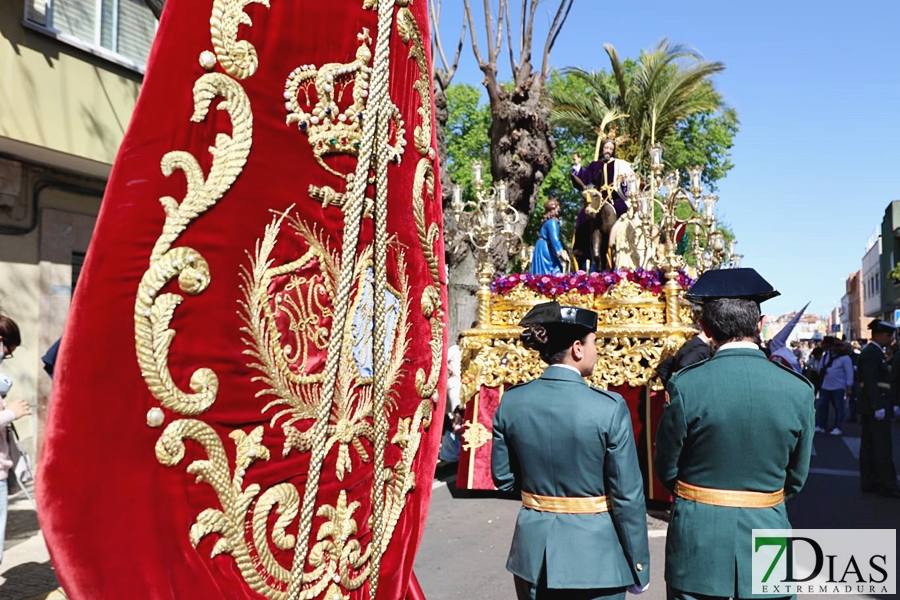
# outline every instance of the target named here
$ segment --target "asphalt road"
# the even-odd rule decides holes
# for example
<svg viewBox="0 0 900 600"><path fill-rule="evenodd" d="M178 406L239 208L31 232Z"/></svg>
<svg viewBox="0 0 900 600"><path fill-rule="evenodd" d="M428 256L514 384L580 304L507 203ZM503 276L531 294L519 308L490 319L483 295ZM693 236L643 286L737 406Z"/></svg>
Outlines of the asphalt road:
<svg viewBox="0 0 900 600"><path fill-rule="evenodd" d="M512 577L504 568L520 501L494 493L456 490L452 474L439 472L433 493L428 522L415 564L415 572L428 600L446 600L463 598L477 600L515 600ZM860 493L858 470L859 425L847 424L843 436L816 435L809 480L801 493L787 505L794 528L817 529L897 529L900 524L900 500ZM651 587L640 600L665 600L664 567L665 523L651 516L648 521L651 527ZM803 595L799 599L840 598L846 599L885 598L890 596L845 595ZM900 423L894 423L895 463L900 466Z"/></svg>

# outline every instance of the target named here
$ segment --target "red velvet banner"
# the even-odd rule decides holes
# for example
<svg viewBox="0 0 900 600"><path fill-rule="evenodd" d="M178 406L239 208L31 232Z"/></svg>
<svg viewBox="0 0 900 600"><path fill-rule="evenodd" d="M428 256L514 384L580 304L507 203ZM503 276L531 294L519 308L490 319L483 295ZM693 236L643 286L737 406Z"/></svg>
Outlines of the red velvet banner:
<svg viewBox="0 0 900 600"><path fill-rule="evenodd" d="M167 0L141 95L114 167L65 332L55 378L38 490L41 523L59 580L73 600L198 598L363 599L422 597L411 582L413 561L425 522L441 430L434 399L443 397L445 283L431 88L427 4L378 0L295 1Z"/></svg>

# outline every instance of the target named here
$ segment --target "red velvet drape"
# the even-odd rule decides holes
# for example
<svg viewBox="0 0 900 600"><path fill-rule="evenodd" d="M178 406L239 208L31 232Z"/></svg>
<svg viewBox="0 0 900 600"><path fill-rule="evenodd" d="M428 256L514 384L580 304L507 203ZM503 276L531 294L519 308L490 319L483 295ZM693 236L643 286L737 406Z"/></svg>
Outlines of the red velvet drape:
<svg viewBox="0 0 900 600"><path fill-rule="evenodd" d="M342 258L346 219L340 205L312 198L310 186L345 192L346 182L316 162L309 134L287 119L285 80L301 67L353 62L367 33L372 52L387 40L377 40L378 14L361 0L251 2L238 14L220 12L228 3L210 0L168 0L148 65L144 86L111 176L64 335L53 390L38 489L40 520L59 580L72 600L259 598L283 592L278 569L291 571L299 516L284 523L285 540L272 537L280 510L289 511L291 487L301 504L310 472L313 417L297 407L318 397L302 395L335 382L293 383L294 405L282 403L253 348L267 348L287 359L278 376L291 381L324 373L329 335L345 327L348 338L365 334L365 302L380 303L364 285L365 261L350 291L359 323L332 323L338 290L325 284L329 259ZM389 94L397 115L391 126L392 142L406 150L388 169L388 281L395 311L408 310L408 330L395 322L395 334L406 338L396 383L389 392L386 467L394 469L392 485L404 474L394 468L411 452L410 485L381 563L378 599L421 598L412 574L413 559L424 527L441 429L440 419L415 425L423 401L416 381L420 371L426 381L444 362L433 360L433 343L442 344L442 311L423 308L435 288L440 302L446 302L442 241L428 233L442 223L430 90L430 42L425 1L402 7L392 5ZM374 457L373 415L365 410L365 383L348 394L349 407L334 407L310 536L299 545L360 543L360 553L370 546ZM215 187L213 145L220 151L236 133L235 110L251 115L252 141L235 181L208 205L185 217L187 225L170 240L171 249L189 249L208 264L208 284L200 289L171 275L185 266L171 262L151 269L152 251L161 238L167 214L190 205L186 173L195 159L202 175L190 193L207 198L200 186ZM166 376L142 371L138 361L141 323L155 323L153 357L164 356L173 388L194 395L193 375L208 368L218 380L214 403L193 415L161 403L149 382ZM245 95L246 104L214 94L208 114L195 117L194 87L206 72L202 63L229 46L238 59L248 53L246 42L254 47L258 64L241 74L228 71L222 58L206 65ZM261 242L278 215L283 215L265 266L273 271L256 312L246 307ZM184 422L183 456L170 467L157 458L162 432L177 422ZM265 540L253 539L252 514L270 489L278 497L263 523ZM320 598L334 585L344 598L368 598L371 579L349 584L325 580ZM228 476L215 487L201 467L221 446ZM255 344L247 316L269 314L273 335L266 344ZM352 174L357 160L349 151L324 157L331 169ZM356 255L363 256L374 240L373 219L364 218ZM311 561L348 560L334 547L309 553L305 570L312 571ZM341 110L351 104L355 80L333 95ZM242 494L250 500L243 519L216 518L210 510L233 516ZM330 536L323 526L331 519L354 526ZM180 296L167 327L163 297ZM410 11L415 27L398 25L401 11ZM149 426L148 415L161 408L162 426ZM242 557L232 540L242 540L251 551ZM152 283L148 297L138 297L142 280ZM414 201L417 191L423 196L417 223ZM299 336L308 341L303 352L290 341ZM368 563L357 564L349 575L358 578ZM352 145L338 135L322 143ZM258 447L245 440L259 429ZM305 321L290 306L306 306ZM443 374L433 397L442 398Z"/></svg>

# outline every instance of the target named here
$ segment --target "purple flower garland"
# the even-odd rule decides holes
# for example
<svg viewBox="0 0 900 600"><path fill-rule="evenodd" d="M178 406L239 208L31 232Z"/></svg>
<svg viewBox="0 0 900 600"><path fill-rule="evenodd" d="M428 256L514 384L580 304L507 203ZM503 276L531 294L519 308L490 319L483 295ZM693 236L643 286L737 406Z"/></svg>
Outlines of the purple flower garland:
<svg viewBox="0 0 900 600"><path fill-rule="evenodd" d="M582 294L602 295L622 281L630 281L639 285L641 289L657 295L661 294L665 281L665 271L661 269L647 270L640 268L634 271L622 269L615 271L609 271L588 273L582 270L574 273L552 275L546 274L513 274L500 276L491 283L491 290L494 294L502 296L507 294L517 287L521 285L543 296L554 297L574 290ZM685 271L678 271L677 280L682 289L689 289L695 281Z"/></svg>

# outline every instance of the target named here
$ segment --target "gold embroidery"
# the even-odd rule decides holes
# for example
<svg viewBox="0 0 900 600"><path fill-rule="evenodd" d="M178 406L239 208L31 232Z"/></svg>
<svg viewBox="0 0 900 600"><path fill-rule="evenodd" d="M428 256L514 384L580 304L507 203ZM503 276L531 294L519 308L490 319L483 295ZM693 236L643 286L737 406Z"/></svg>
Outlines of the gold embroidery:
<svg viewBox="0 0 900 600"><path fill-rule="evenodd" d="M418 111L423 124L415 126L413 137L416 148L421 155L433 157L433 152L431 148L432 138L432 132L431 128L432 116L430 92L432 83L421 33L412 13L408 8L402 8L398 13L397 22L398 30L403 41L410 45L409 57L417 62L419 77L412 87L419 93L420 103Z"/></svg>
<svg viewBox="0 0 900 600"><path fill-rule="evenodd" d="M473 451L485 445L492 437L492 435L485 426L478 422L470 422L465 422L466 428L462 435L464 442L463 449L467 451Z"/></svg>
<svg viewBox="0 0 900 600"><path fill-rule="evenodd" d="M409 285L404 252L386 233L388 162L401 160L406 142L402 117L388 95L389 57L394 1L363 0L378 11L378 41L373 59L367 32L362 33L355 63L299 68L288 78L289 116L308 118L306 130L318 164L347 181L346 191L311 185L309 194L344 211L344 229L339 252L328 246L323 232L285 214L273 219L241 274L243 334L260 395L271 397L263 408L285 432L284 452L310 452L304 492L286 482L261 491L259 484L244 485L244 477L256 459L269 460L269 451L262 443L264 427L230 433L236 449L232 472L220 435L203 421L184 419L168 424L157 442L157 460L167 467L177 466L185 457L185 439L196 440L210 459L193 461L186 469L215 490L221 507L202 510L191 527L190 540L196 546L210 534L217 536L211 555L231 554L247 585L269 599L298 600L321 596L346 598L368 580L372 598L377 593L379 564L416 480L412 468L424 431L430 426L443 342L437 258L438 226L425 223L424 193L433 194L433 166L417 166L417 228L433 282L422 291L421 308L431 325L432 370L416 372L416 388L423 398L412 417L401 420L390 443L399 449L400 459L391 466L385 464L389 428L409 347ZM232 119L232 136L218 134L208 178L189 152L169 152L162 162L167 177L177 169L184 171L189 190L180 205L174 198L162 198L167 220L137 294L135 317L139 361L148 385L164 406L186 415L200 414L215 402L219 381L210 369L200 369L191 377L192 396L176 389L168 369L168 354L175 332L169 328L182 296L161 291L176 278L185 294L199 294L208 287L211 275L207 263L196 249L171 247L192 221L216 204L242 170L250 150L252 123L249 102L240 85L223 74L207 73L196 82L194 123L204 120L215 96ZM243 8L254 2L269 6L268 0L215 0L210 25L217 58L224 71L239 79L252 76L258 66L256 49L237 37L239 25L252 25ZM330 452L335 451L335 476L341 481L352 468L354 451L363 462L373 462L372 513L368 548L358 539L357 502L348 503L345 489L318 504L320 472ZM401 33L419 67L418 91L423 125L412 134L419 152L432 157L429 89L422 36L410 13ZM270 257L283 224L308 248L298 260L274 266ZM355 173L343 175L326 166L323 157L338 152L358 157ZM376 221L374 247L359 251L361 220L370 217ZM310 94L316 86L317 105L308 114L300 106L299 93ZM295 552L289 569L276 561L272 548ZM342 95L353 85L353 102L339 114ZM309 366L309 356L325 353L325 368ZM309 544L314 514L326 519ZM364 377L359 364L370 360L376 377ZM389 261L396 272L396 290L386 281ZM360 300L370 285L373 304ZM369 186L375 188L374 200L366 197ZM269 297L270 285L281 290ZM363 324L374 321L374 332ZM287 533L297 522L297 534Z"/></svg>
<svg viewBox="0 0 900 600"><path fill-rule="evenodd" d="M220 534L211 552L211 558L224 553L232 556L245 579L251 588L272 598L280 597L277 589L273 589L269 584L267 575L257 571L244 533L246 516L250 506L260 490L259 484L242 485L245 472L256 459L268 460L269 452L261 443L263 428L258 426L249 435L239 430L233 431L230 436L236 445L236 461L234 474L232 475L221 439L211 427L202 421L182 419L171 423L163 432L156 444L156 457L161 464L172 467L178 465L185 458L184 440L191 439L199 443L207 453L209 460L197 460L188 465L187 472L196 475L198 481L208 483L217 494L221 509L205 509L197 517L190 531L190 542L196 547L204 537L213 534Z"/></svg>
<svg viewBox="0 0 900 600"><path fill-rule="evenodd" d="M360 502L353 502L348 505L346 491L341 489L335 506L323 505L317 510L317 515L328 519L318 530L316 537L318 541L310 551L310 561L313 571L304 575L303 580L312 584L304 588L304 598L316 597L328 588L326 596L329 600L335 598L348 599L341 589L333 584L339 582L347 590L358 590L369 577L371 568L368 564L371 554L371 546L364 551L359 541L352 538L358 534L358 526L353 516L360 507Z"/></svg>
<svg viewBox="0 0 900 600"><path fill-rule="evenodd" d="M352 179L352 175L338 172L324 161L325 156L333 154L345 154L358 157L362 145L363 121L374 116L366 114L371 69L368 65L372 58L370 46L372 41L368 29L364 28L357 38L360 42L354 61L347 63L329 63L317 68L313 65L305 65L295 68L288 77L285 86L285 106L288 112L286 120L288 124L296 123L301 131L307 135L316 161L327 171L345 179ZM389 104L390 117L395 127L395 142L392 148L385 142L386 149L391 151L391 160L399 160L405 144L403 124L399 111L393 104ZM352 86L352 103L344 108L339 106L349 86ZM312 105L311 91L315 92L316 102L308 112L303 108ZM314 186L310 189L321 190Z"/></svg>
<svg viewBox="0 0 900 600"><path fill-rule="evenodd" d="M430 343L432 362L431 371L428 376L421 368L416 375L416 384L420 397L427 398L432 396L436 390L443 353L443 312L441 307L439 269L438 259L434 250L434 245L439 238L439 231L435 222L426 227L425 214L424 195L433 196L434 184L434 170L431 161L423 158L417 163L413 186L413 212L421 247L432 278L433 285L424 288L421 303L422 314L430 320L432 335Z"/></svg>
<svg viewBox="0 0 900 600"><path fill-rule="evenodd" d="M168 355L175 331L168 328L176 307L184 300L180 295L160 292L166 284L177 276L181 289L195 296L209 285L210 275L207 263L199 253L189 248L170 248L174 242L192 221L215 204L230 187L243 168L250 148L252 137L252 115L247 98L239 84L221 74L210 73L199 77L194 87L195 110L191 118L192 122L202 122L206 117L213 98L220 95L223 99L218 108L229 113L233 126L232 137L220 133L212 150L213 160L209 176L205 178L196 158L185 151L168 152L161 161L162 172L168 177L178 168L184 171L187 181L187 193L180 205L172 196L160 198L166 214L163 231L151 253L150 267L141 279L135 303L135 341L139 364L150 391L167 408L192 417L209 408L215 400L218 388L218 379L211 369L201 368L191 376L190 385L195 394L184 394L173 382L168 365Z"/></svg>
<svg viewBox="0 0 900 600"><path fill-rule="evenodd" d="M425 399L419 405L416 411L411 419L401 419L398 423L397 431L391 442L402 449L401 458L390 473L386 474L388 481L384 508L385 520L385 530L382 540L381 554L385 552L392 538L394 530L405 506L408 494L415 488L415 472L411 471L412 464L418 452L422 437L422 430L429 428L431 423L433 408L431 399Z"/></svg>
<svg viewBox="0 0 900 600"><path fill-rule="evenodd" d="M177 276L182 291L195 296L209 285L210 275L207 263L196 251L186 247L179 247L168 251L159 259L153 262L141 280L135 304L135 337L138 363L149 390L166 408L185 415L194 416L208 409L215 401L218 389L218 379L212 369L200 368L191 375L190 386L195 393L188 394L179 389L174 382L168 367L169 350L176 332L169 328L175 309L183 300L182 296L170 293L159 294L160 289Z"/></svg>
<svg viewBox="0 0 900 600"><path fill-rule="evenodd" d="M243 169L251 147L253 120L249 100L239 83L220 73L208 73L198 78L193 90L195 106L191 121L198 124L205 119L213 99L220 96L223 100L216 107L229 113L233 130L231 136L220 132L216 137L216 144L210 150L213 160L209 175L206 179L196 158L188 152L182 151L168 152L162 159L161 166L163 173L168 177L177 169L183 170L187 181L187 194L180 204L172 197L167 196L160 199L165 210L166 218L162 235L157 242L151 255L151 261L159 259L191 222L215 204L231 186Z"/></svg>
<svg viewBox="0 0 900 600"><path fill-rule="evenodd" d="M219 63L228 74L237 79L244 79L253 75L258 67L257 53L255 47L245 40L236 41L240 25L253 26L250 18L244 11L244 7L255 3L270 7L269 0L214 0L210 21L211 39Z"/></svg>

